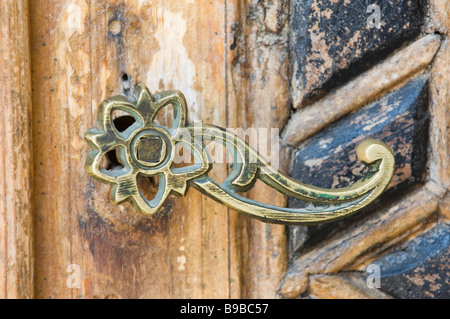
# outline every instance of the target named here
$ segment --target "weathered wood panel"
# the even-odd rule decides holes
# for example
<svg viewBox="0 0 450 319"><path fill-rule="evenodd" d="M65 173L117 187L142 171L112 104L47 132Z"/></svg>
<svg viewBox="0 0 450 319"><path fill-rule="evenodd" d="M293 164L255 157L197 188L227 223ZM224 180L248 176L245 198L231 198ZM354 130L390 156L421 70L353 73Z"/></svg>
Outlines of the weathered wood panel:
<svg viewBox="0 0 450 319"><path fill-rule="evenodd" d="M294 259L289 268L285 279L280 289L280 293L285 297L296 298L308 288L310 275L335 273L340 271L353 270L362 270L378 256L388 249L393 247L406 238L413 236L419 231L424 228L426 224L435 222L439 202L439 198L443 196L442 191L436 195L431 191L436 187L431 183L425 187L409 193L393 203L374 214L362 220L348 231L342 233L323 243L314 249Z"/></svg>
<svg viewBox="0 0 450 319"><path fill-rule="evenodd" d="M287 100L287 64L286 43L282 43L279 55L268 54L277 50L266 48L265 60L258 60L257 39L249 39L246 45L231 49L237 24L241 24L245 34L255 34L266 23L277 25L278 14L266 16L260 14L272 10L275 14L286 2L262 4L244 1L217 2L189 1L107 1L103 3L80 0L66 1L35 1L31 3L34 103L39 106L35 111L35 163L36 257L39 261L36 271L37 297L108 298L131 297L178 298L272 297L284 275L286 261L285 228L249 221L196 191L191 189L186 198L169 198L163 210L152 218L142 217L127 204L115 206L110 202L110 186L92 181L83 170L88 148L83 139L84 131L94 125L98 105L106 97L120 93L131 95L134 83L143 82L154 92L170 89L180 89L186 95L190 121L200 120L224 127L267 125L272 122L262 112L258 120L251 114L258 105L248 106L250 102L259 102L267 87L284 92L284 96L273 94L274 101L267 100L264 109L270 109L281 100L285 119L289 111ZM227 172L227 165L215 165L213 175L222 180ZM69 288L79 265L82 279L79 288ZM251 71L263 78L240 86ZM244 56L237 51L245 53L251 67L237 62ZM247 15L252 10L258 12L253 20L247 21ZM162 119L170 120L171 112L167 112ZM279 195L278 200L282 205L285 199ZM282 29L285 42L287 29ZM273 69L265 69L268 63ZM240 118L244 111L248 116Z"/></svg>
<svg viewBox="0 0 450 319"><path fill-rule="evenodd" d="M430 178L439 181L448 188L450 188L450 97L450 93L448 88L450 87L450 43L448 38L443 42L442 47L435 60L432 67L431 72L430 98L431 102L430 108L431 118L431 151ZM450 25L450 23L447 19L447 25Z"/></svg>
<svg viewBox="0 0 450 319"><path fill-rule="evenodd" d="M357 109L370 102L415 74L422 71L428 67L432 61L440 45L440 36L432 34L425 36L387 58L386 60L335 90L332 91L322 99L305 107L293 113L283 132L283 140L286 144L296 147L303 141L329 125L343 116Z"/></svg>
<svg viewBox="0 0 450 319"><path fill-rule="evenodd" d="M290 113L289 100L288 65L288 16L289 8L287 0L265 1L238 0L240 1L227 1L227 19L231 32L227 40L230 53L230 62L228 66L228 127L234 128L253 129L264 128L268 129L275 128L281 130ZM235 265L239 265L241 278L245 284L242 288L242 295L254 298L269 298L274 297L287 267L287 248L285 227L263 223L233 212L230 216L232 236L241 242L240 256L236 256ZM282 206L286 206L286 197L258 182L247 196L256 200ZM280 164L288 164L283 161L280 155ZM286 173L287 167L281 167Z"/></svg>
<svg viewBox="0 0 450 319"><path fill-rule="evenodd" d="M113 1L104 2L69 1L59 2L37 1L32 3L33 47L33 84L35 88L34 103L47 106L36 110L35 123L37 131L35 157L40 166L36 178L36 254L40 264L36 270L37 297L115 297L228 297L228 244L227 229L221 226L227 223L227 210L219 206L215 208L204 204L202 197L194 191L185 199L169 200L164 210L154 217L149 219L139 215L127 204L115 206L110 203L110 187L93 181L84 173L84 162L87 151L83 136L85 130L94 125L98 105L104 98L121 93L130 94L134 83L142 81L154 91L176 88L184 91L189 104L190 120L202 118L202 114L214 113L214 124L224 125L224 108L213 110L218 105L222 105L225 97L223 32L224 28L224 7L213 3L200 10L201 3ZM79 288L70 289L65 283L68 278L67 267L71 264L80 265L83 279ZM206 38L212 40L207 42L199 41Z"/></svg>
<svg viewBox="0 0 450 319"><path fill-rule="evenodd" d="M346 165L353 160L351 155L345 161L345 168L341 170L330 164L339 160L339 154L346 154L346 136L351 136L348 128L358 122L367 106L360 110L355 110L378 98L380 102L389 97L389 91L402 90L408 80L423 72L429 74L428 91L421 100L427 104L430 117L429 139L424 121L412 109L404 112L404 117L397 118L377 133L379 138L387 138L387 131L412 120L414 124L403 129L391 131L390 141L395 153L401 154L400 167L391 185L425 179L430 181L405 197L382 197L377 204L343 222L309 228L290 228L290 244L292 251L296 251L284 282L280 289L282 295L292 297L304 292L303 296L326 298L363 296L371 290L347 279L347 271L357 271L357 276L361 277L369 264L374 262L382 266L382 289L396 298L426 297L442 298L447 296L449 284L446 279L448 252L449 181L449 115L448 73L450 48L447 37L449 28L449 2L434 0L427 4L421 2L418 13L426 6L429 13L420 38L366 72L343 84L364 61L366 53L359 55L365 48L356 53L350 50L334 51L327 49L343 44L327 40L310 44L306 38L293 39L294 44L302 43L296 47L292 87L294 108L317 98L339 84L344 85L330 91L328 95L294 113L288 123L283 135L283 141L292 147L299 147L294 168L296 177L320 186L342 186L351 182L345 174L349 169ZM320 8L323 2L302 14L313 16L312 21L328 33L327 23L337 17L332 13L327 15L328 8ZM313 53L314 45L317 51L323 52L331 64L324 66L322 58L301 64L298 53ZM376 118L366 127L358 127L353 131L362 136L381 124ZM369 51L377 52L378 38L366 44ZM310 21L297 16L291 21L306 27ZM304 73L307 66L325 71L325 75L320 72L309 74ZM335 63L343 55L349 57L342 69ZM294 8L303 9L315 1L294 3ZM356 35L357 40L351 48L356 48L361 40L355 28L348 36ZM412 215L401 213L405 210L415 211L415 225L410 225ZM381 224L371 224L375 215L384 219ZM387 225L393 226L382 236L376 235ZM317 38L324 35L313 31L305 37ZM384 211L388 211L387 205L397 214L379 215ZM384 26L391 28L402 21L400 19ZM424 142L428 139L431 154L427 154ZM395 38L394 31L386 43L392 45ZM413 163L418 160L414 165L403 165L406 158ZM410 91L409 98L423 89ZM350 166L353 175L358 172L358 168ZM396 228L401 224L409 224L409 228ZM373 231L367 233L363 225L369 226ZM399 230L394 239L386 237ZM389 5L397 5L403 1L392 1ZM319 17L316 13L322 10L326 15ZM403 108L397 103L394 108L399 111ZM421 171L414 177L414 167ZM344 10L341 15L349 14L351 10ZM340 32L338 28L332 28L330 32ZM337 147L345 151L334 153ZM337 140L344 142L330 145ZM332 181L324 176L333 176ZM402 12L388 12L395 15ZM408 33L408 25L403 30ZM320 169L328 173L322 175ZM417 27L413 33L418 35Z"/></svg>
<svg viewBox="0 0 450 319"><path fill-rule="evenodd" d="M427 75L423 74L412 79L399 88L361 109L348 115L319 133L301 145L293 155L294 159L291 169L291 176L305 183L326 188L339 188L349 186L357 181L366 168L356 157L356 147L363 140L367 138L379 139L386 143L395 154L396 168L393 178L379 202L383 202L393 195L425 180L426 174L428 131L428 96ZM289 226L292 240L290 244L292 253L313 247L318 242L338 231L348 228L353 222L373 210L369 207L351 217L341 221L309 227ZM289 199L289 207L304 207L304 202L294 199Z"/></svg>
<svg viewBox="0 0 450 319"><path fill-rule="evenodd" d="M380 285L382 290L397 298L409 298L416 299L433 298L446 299L450 298L450 226L447 224L438 224L438 225L414 238L408 242L400 245L377 260L372 263L379 266L381 276Z"/></svg>
<svg viewBox="0 0 450 319"><path fill-rule="evenodd" d="M356 159L356 147L363 140L369 138L379 139L388 144L394 153L396 160L396 168L393 179L387 188L393 187L405 182L412 184L421 181L425 177L426 155L428 136L428 97L427 76L423 75L409 81L404 85L396 90L384 96L377 101L343 118L339 121L328 127L300 146L294 157L294 162L291 168L291 175L295 178L319 187L332 188L345 187L356 182L365 166Z"/></svg>
<svg viewBox="0 0 450 319"><path fill-rule="evenodd" d="M343 41L324 43L314 28L309 31L316 40L307 57L309 64L296 65L309 68L302 88L299 78L290 78L289 68L295 69L294 52L290 52L288 43L294 31L292 17L298 5L314 4L311 23L318 23L332 33L337 20L355 11L336 11L334 16L323 6L328 2L275 0L271 1L237 0L215 1L109 0L104 2L84 0L39 0L26 2L21 0L1 3L0 93L3 103L0 131L0 297L32 297L34 284L38 298L109 298L132 297L180 298L203 297L274 297L288 265L285 228L250 220L191 189L187 198L170 198L161 212L153 218L144 218L127 204L115 206L110 202L110 186L93 181L84 173L84 163L88 148L82 137L86 129L93 126L100 101L109 96L119 94L130 96L136 83L145 82L153 92L175 88L183 91L188 99L190 121L199 120L225 127L282 128L290 115L290 103L295 109L333 89L326 97L292 114L282 141L294 147L347 114L396 89L429 66L430 120L430 151L426 186L377 206L373 215L363 217L293 260L280 289L281 296L296 297L305 292L316 298L361 297L381 298L389 296L367 290L359 280L367 264L377 262L387 265L403 247L412 250L423 247L422 263L398 276L386 277L384 283L395 298L407 296L402 288L411 288L414 297L427 292L431 298L442 296L442 287L449 283L427 275L448 262L448 249L441 245L437 254L429 255L435 249L415 244L429 241L429 233L447 226L450 214L449 114L450 46L447 38L449 27L449 1L430 0L425 32L441 34L425 36L339 88L334 88L382 58L400 43L416 35L424 12L414 5L404 9L413 14L391 22L400 26L410 18L413 24L371 41L370 36L354 38L344 29ZM251 198L284 206L287 198L258 183L249 194ZM287 173L290 147L280 150L281 169ZM213 174L220 181L227 173L227 166L216 164ZM448 231L438 231L431 246L448 239ZM315 55L328 48L331 55L327 61L316 60ZM31 24L31 63L28 51L28 20ZM170 122L172 114L169 110L160 116L162 122ZM32 70L33 112L31 117L30 69ZM35 218L35 248L32 243L33 232L32 210ZM356 278L341 272L356 271ZM401 16L401 12L391 11L392 17ZM408 141L408 155L414 153ZM400 0L388 5L405 4ZM375 51L381 54L366 58Z"/></svg>
<svg viewBox="0 0 450 319"><path fill-rule="evenodd" d="M33 234L31 193L32 195L32 169L31 88L28 28L28 6L27 1L1 1L0 6L0 93L2 109L0 117L0 298L33 298L33 253L32 244Z"/></svg>
<svg viewBox="0 0 450 319"><path fill-rule="evenodd" d="M390 296L376 289L367 289L366 283L360 274L354 273L346 273L341 275L315 275L310 279L309 292L310 297L324 299L390 299Z"/></svg>
<svg viewBox="0 0 450 319"><path fill-rule="evenodd" d="M343 0L324 1L310 0L297 0L292 2L291 27L292 48L291 46L293 71L292 78L292 92L294 108L298 108L315 99L319 98L330 89L346 82L352 76L371 67L406 41L411 40L420 33L420 29L424 19L425 9L421 0L405 0L366 2L362 1L354 2Z"/></svg>

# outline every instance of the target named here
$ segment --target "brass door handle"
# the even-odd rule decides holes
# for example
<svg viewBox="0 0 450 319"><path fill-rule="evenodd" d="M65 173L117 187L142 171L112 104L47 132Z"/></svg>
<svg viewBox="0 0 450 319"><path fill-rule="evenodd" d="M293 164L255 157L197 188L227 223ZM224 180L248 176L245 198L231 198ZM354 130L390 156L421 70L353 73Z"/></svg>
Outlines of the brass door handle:
<svg viewBox="0 0 450 319"><path fill-rule="evenodd" d="M193 186L204 194L233 209L263 221L272 223L308 225L332 221L352 214L374 201L385 189L393 176L395 161L391 150L381 141L370 139L364 140L357 148L358 159L368 166L369 170L360 180L348 187L337 189L325 189L304 184L280 173L244 141L234 134L223 129L212 125L186 125L186 102L182 93L174 90L151 95L148 89L142 85L138 85L135 90L134 99L130 100L122 96L109 98L102 102L98 111L97 127L88 130L84 136L92 149L87 156L86 170L89 175L103 182L112 184L111 198L116 204L127 200L138 210L146 215L152 215L159 211L170 193L184 196L188 186ZM279 207L252 200L238 194L250 189L258 178L265 183L284 194L311 203L305 208L291 208ZM232 171L222 183L215 182L208 174L213 164L204 143L207 140L218 142L224 145L233 156ZM150 177L156 175L159 179L158 192L153 200L147 200L139 188L137 178L139 174ZM178 142L190 150L195 160L195 165L176 168L172 166ZM154 121L158 110L172 103L174 117L172 127L165 128ZM123 111L134 118L134 123L121 132L114 126L112 116L115 110ZM105 170L100 164L103 157L114 149L118 160L122 165L121 170Z"/></svg>

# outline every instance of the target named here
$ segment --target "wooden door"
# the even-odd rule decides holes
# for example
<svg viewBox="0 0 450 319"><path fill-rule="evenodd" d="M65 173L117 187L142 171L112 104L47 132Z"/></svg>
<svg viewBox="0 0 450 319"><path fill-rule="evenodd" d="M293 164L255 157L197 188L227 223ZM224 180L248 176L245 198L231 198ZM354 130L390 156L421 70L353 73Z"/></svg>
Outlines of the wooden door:
<svg viewBox="0 0 450 319"><path fill-rule="evenodd" d="M0 159L0 298L327 298L448 297L449 215L450 204L449 131L449 3L442 0L361 1L356 4L348 1L286 0L221 1L123 0L92 1L88 0L10 0L1 2L0 84L2 103ZM143 82L153 93L176 88L185 94L188 105L188 119L230 128L275 128L280 130L280 170L304 182L325 187L342 187L361 174L362 166L355 158L356 143L368 136L384 140L396 153L397 169L388 190L377 203L347 220L311 227L272 225L248 218L191 189L185 198L171 196L155 217L143 217L130 204L112 205L109 186L93 180L83 169L89 148L83 137L86 130L94 126L99 104L104 98L120 94L130 97L136 84ZM275 205L297 207L301 205L259 182L246 196ZM380 288L370 288L368 266L380 267ZM227 164L215 165L211 175L220 181L227 176ZM170 110L159 117L162 122L170 122Z"/></svg>

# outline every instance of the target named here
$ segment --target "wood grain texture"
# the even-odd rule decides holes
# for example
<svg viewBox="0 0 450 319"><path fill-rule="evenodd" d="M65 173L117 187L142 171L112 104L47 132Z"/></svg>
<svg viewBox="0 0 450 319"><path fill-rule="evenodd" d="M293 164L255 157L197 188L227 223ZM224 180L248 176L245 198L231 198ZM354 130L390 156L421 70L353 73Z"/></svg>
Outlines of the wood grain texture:
<svg viewBox="0 0 450 319"><path fill-rule="evenodd" d="M84 164L88 149L83 137L85 131L94 125L99 103L107 97L119 94L130 96L136 83L143 82L154 92L179 88L187 97L190 122L197 120L230 128L283 128L290 116L289 39L289 0L226 0L222 1L132 0L91 1L87 0L19 0L0 3L0 95L4 104L0 125L0 298L187 298L296 297L307 292L314 298L345 297L384 297L368 294L357 281L340 272L362 272L367 265L403 242L417 236L438 223L448 223L450 216L449 68L450 60L448 1L430 0L428 32L434 34L423 37L352 81L333 91L322 99L293 114L284 133L284 148L280 150L280 169L287 173L291 148L285 145L296 146L331 123L401 85L420 72L429 72L431 129L427 184L391 202L372 215L321 243L313 250L295 258L289 266L284 226L264 224L241 215L191 189L186 198L171 197L159 214L151 218L143 217L127 204L116 206L111 203L109 186L94 181L85 173ZM287 198L258 183L249 193L250 198L283 206ZM221 181L229 171L226 164L216 165L211 175ZM158 117L163 124L171 121L172 111L168 109ZM79 287L74 279L78 274L81 280Z"/></svg>
<svg viewBox="0 0 450 319"><path fill-rule="evenodd" d="M401 82L427 67L430 63L438 50L440 43L440 37L437 35L429 35L422 38L391 56L382 63L376 66L352 80L338 89L332 91L322 99L304 108L299 110L292 115L283 132L283 141L289 145L295 147L301 142L348 113L357 109L363 105L371 101L387 90L393 88Z"/></svg>
<svg viewBox="0 0 450 319"><path fill-rule="evenodd" d="M286 245L284 228L250 221L192 189L186 198L169 198L162 210L152 218L143 217L127 204L115 206L110 201L110 186L93 181L85 173L84 164L88 148L83 139L84 132L94 124L99 103L107 97L119 94L131 95L134 83L143 82L154 92L177 88L185 94L188 105L188 121L199 120L224 127L279 124L278 115L271 120L263 113L253 113L259 105L249 105L265 96L268 87L283 94L273 94L262 106L266 111L281 101L282 119L288 116L286 79L287 55L282 43L279 50L266 48L263 57L258 57L257 39L250 39L244 48L248 63L238 64L239 58L231 48L239 21L246 24L245 11L253 9L268 12L250 21L244 32L253 37L261 27L278 32L277 1L263 7L251 1L204 2L200 1L110 1L100 2L80 0L48 1L39 0L31 2L32 50L34 103L40 106L34 110L35 164L36 257L39 262L36 268L36 295L40 298L226 298L274 296L286 268ZM80 266L81 282L79 287L69 288L75 274L68 265ZM227 175L227 165L215 165L212 175L219 180ZM254 73L263 78L242 86L238 82ZM161 114L162 122L169 122L172 113L169 109ZM273 199L283 204L284 197L279 195Z"/></svg>
<svg viewBox="0 0 450 319"><path fill-rule="evenodd" d="M271 128L281 129L290 113L289 100L288 71L288 25L287 21L289 6L287 0L265 1L237 0L239 1L227 1L227 19L231 33L228 37L229 58L228 71L228 127L248 129L267 128L269 133ZM230 234L241 245L235 252L234 267L240 267L239 273L242 280L241 295L253 298L272 298L276 296L276 292L287 268L287 247L285 226L266 224L233 212L230 216ZM261 183L257 183L247 196L252 199L279 206L286 206L286 197ZM285 173L288 167L280 167ZM280 165L282 160L280 155Z"/></svg>
<svg viewBox="0 0 450 319"><path fill-rule="evenodd" d="M31 194L32 190L31 97L30 58L29 51L28 8L27 1L1 1L0 6L0 93L2 108L0 119L0 264L0 298L33 298L33 253L32 244L33 234Z"/></svg>
<svg viewBox="0 0 450 319"><path fill-rule="evenodd" d="M442 44L441 49L438 53L431 70L430 98L431 102L430 110L431 116L431 128L430 132L431 138L431 145L430 178L435 181L450 189L450 91L450 43L448 37Z"/></svg>
<svg viewBox="0 0 450 319"><path fill-rule="evenodd" d="M304 183L326 188L338 188L347 186L356 182L364 171L364 165L356 158L356 149L359 143L367 138L379 139L388 145L395 155L396 168L392 179L384 193L377 201L381 203L404 192L413 186L424 182L426 173L429 116L428 111L428 95L427 74L422 74L409 80L403 85L373 102L354 112L345 116L306 141L295 151L291 168L291 177L300 180ZM303 251L311 249L319 242L349 228L356 221L376 210L375 207L380 207L375 204L370 206L353 216L337 222L327 223L309 227L289 226L291 254L297 255ZM304 207L305 203L293 198L289 198L289 207Z"/></svg>

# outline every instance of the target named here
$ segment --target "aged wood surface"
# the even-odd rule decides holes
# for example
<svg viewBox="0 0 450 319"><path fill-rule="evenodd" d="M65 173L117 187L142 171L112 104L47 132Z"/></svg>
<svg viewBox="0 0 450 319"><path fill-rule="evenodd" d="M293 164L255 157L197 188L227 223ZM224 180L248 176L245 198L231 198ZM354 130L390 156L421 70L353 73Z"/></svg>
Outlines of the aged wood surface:
<svg viewBox="0 0 450 319"><path fill-rule="evenodd" d="M288 18L289 6L287 0L276 0L274 1L227 1L227 19L231 33L227 40L230 56L228 83L229 94L228 103L228 127L245 129L252 128L275 128L281 130L289 114L288 57ZM284 276L287 265L287 248L285 228L280 225L266 224L234 213L230 215L233 227L231 234L241 246L238 258L242 258L240 263L236 263L236 267L241 267L241 278L247 283L243 287L241 296L256 298L270 298L276 296L276 292ZM279 206L286 206L286 197L261 183L257 183L249 193L251 199ZM287 164L280 155L280 164ZM279 167L286 174L287 167Z"/></svg>
<svg viewBox="0 0 450 319"><path fill-rule="evenodd" d="M434 62L431 71L430 99L431 103L430 107L431 119L431 130L430 130L432 150L431 151L430 174L430 178L440 183L450 189L450 97L450 43L448 38L442 43L441 48ZM450 24L447 20L447 25Z"/></svg>
<svg viewBox="0 0 450 319"><path fill-rule="evenodd" d="M431 144L430 169L429 178L448 190L447 191L446 197L442 202L440 209L441 214L445 222L449 222L450 217L450 120L450 43L448 37L450 30L450 1L432 0L430 3L430 12L435 30L446 36L445 40L441 46L441 49L433 64L431 71L432 76L431 78L430 95L431 105L430 109L431 115L431 123L430 138Z"/></svg>
<svg viewBox="0 0 450 319"><path fill-rule="evenodd" d="M429 75L429 110L430 114L429 145L431 152L428 157L426 183L405 196L392 199L388 206L381 206L375 214L348 226L348 230L342 230L294 259L290 265L285 280L280 289L280 294L286 297L309 296L315 298L351 298L354 292L369 293L370 289L348 280L346 273L353 270L362 275L370 263L382 264L383 270L388 272L382 282L382 290L400 298L417 297L448 297L448 281L444 280L448 259L448 230L449 206L449 159L450 153L449 132L449 83L450 47L448 41L448 31L450 26L448 1L435 0L430 2L426 27L418 40L343 86L331 92L322 99L293 114L284 132L284 142L295 147L302 146L302 142L323 129L343 115L358 108L374 99L381 97L388 91L398 88L419 71ZM405 265L391 263L401 261L405 256L411 260ZM300 242L302 234L295 234ZM415 249L422 249L420 257ZM426 35L426 33L438 33L439 35ZM416 263L411 271L411 261ZM394 269L398 272L389 274Z"/></svg>
<svg viewBox="0 0 450 319"><path fill-rule="evenodd" d="M379 283L383 291L396 298L409 298L418 299L431 298L448 299L450 296L449 284L450 260L450 225L447 223L440 223L438 222L429 229L423 227L420 233L406 242L398 244L395 248L376 259L373 263L379 266L380 272L382 276Z"/></svg>
<svg viewBox="0 0 450 319"><path fill-rule="evenodd" d="M34 102L39 107L34 110L34 128L36 243L36 296L42 298L69 297L76 298L165 297L182 298L272 297L284 275L287 260L284 228L250 221L192 189L186 198L169 198L163 210L151 219L141 216L127 204L115 206L110 203L110 187L94 181L85 174L84 165L88 147L83 139L84 131L94 125L98 105L104 98L121 93L130 95L134 83L143 82L154 92L170 89L180 89L187 98L190 121L200 120L225 127L263 125L279 125L288 114L286 82L282 72L287 72L286 48L271 49L261 46L266 52L260 57L257 38L244 40L245 34L238 32L259 33L268 41L283 31L284 22L278 22L278 7L286 5L286 1L258 4L245 1L210 2L192 1L108 1L104 3L79 0L67 1L32 1L31 26ZM213 175L220 180L225 177L228 167L215 165ZM283 94L270 94L274 100L267 99L260 103L268 87ZM82 274L79 288L73 286L77 268ZM285 115L279 120L266 116L266 110ZM277 195L271 199L284 204L284 197ZM247 21L248 10L255 12L253 20ZM255 79L246 83L249 72L255 73ZM256 192L255 199L268 193ZM169 120L171 111L162 116Z"/></svg>
<svg viewBox="0 0 450 319"><path fill-rule="evenodd" d="M346 114L358 108L374 99L381 94L418 72L428 67L440 45L440 37L437 35L428 35L418 40L387 59L343 86L331 92L322 99L294 113L287 124L283 134L283 141L288 144L295 147L301 142Z"/></svg>
<svg viewBox="0 0 450 319"><path fill-rule="evenodd" d="M406 237L413 235L422 229L427 223L435 221L440 198L429 189L435 186L431 185L408 194L396 202L363 220L348 232L336 236L310 252L299 257L293 261L289 268L285 279L280 289L281 295L291 298L296 297L307 289L309 282L309 276L315 274L325 274L348 270L359 270L363 267L355 268L354 264L368 263L376 256ZM442 192L438 195L443 196Z"/></svg>
<svg viewBox="0 0 450 319"><path fill-rule="evenodd" d="M351 77L373 66L407 41L413 39L419 35L426 10L421 0L380 0L375 2L339 0L292 0L292 6L290 22L291 28L292 99L294 108L299 108L322 96L330 89L345 83ZM376 9L379 9L379 20L376 19Z"/></svg>
<svg viewBox="0 0 450 319"><path fill-rule="evenodd" d="M376 101L341 119L332 126L326 128L301 145L294 155L295 159L291 168L291 175L295 178L299 179L308 184L312 184L319 187L334 188L344 187L353 183L358 179L364 166L356 157L356 147L363 140L367 138L379 139L388 145L395 155L396 161L396 170L388 189L403 183L416 184L423 180L425 175L428 126L428 102L427 75L421 75L410 80L406 84L391 92Z"/></svg>
<svg viewBox="0 0 450 319"><path fill-rule="evenodd" d="M308 184L328 188L338 188L350 185L359 179L364 169L364 165L356 158L356 148L361 141L367 138L379 139L388 145L395 155L396 170L386 192L376 201L380 204L418 184L423 183L426 173L429 116L428 111L428 77L426 73L410 79L403 85L392 91L387 93L379 99L344 117L315 135L300 145L293 155L293 161L291 165L291 176ZM310 227L289 226L290 250L291 254L297 255L304 251L312 248L319 242L349 228L356 220L360 219L374 211L374 206L371 206L349 218L336 222L317 225ZM289 202L289 207L304 207L304 202L291 198Z"/></svg>
<svg viewBox="0 0 450 319"><path fill-rule="evenodd" d="M400 245L450 221L450 93L450 44L448 39L450 2L441 0L430 0L424 33L414 42L309 106L303 94L291 96L293 86L289 22L291 0L228 0L224 1L126 0L91 1L87 0L2 1L0 5L0 94L3 104L0 132L0 298L131 298L238 298L243 297L388 298L384 293L367 290L360 278L367 265L387 255ZM179 88L187 97L190 122L197 120L230 128L283 128L280 169L287 173L291 150L341 117L402 86L410 79L422 72L429 74L430 134L426 184L393 199L373 214L358 221L346 231L339 232L288 263L286 232L284 226L265 224L245 217L191 189L186 198L169 198L162 211L153 218L143 217L127 204L115 206L110 201L110 186L95 182L85 173L84 164L88 149L83 137L85 131L94 125L99 103L108 96L120 94L130 96L136 83L143 82L154 92ZM249 193L250 198L282 206L287 198L258 183ZM229 171L226 164L216 165L212 174L221 181ZM322 75L319 70L309 69L309 85L311 89ZM157 118L164 123L171 122L172 111L168 109ZM304 107L291 115L290 104ZM317 38L315 52L323 49L321 40Z"/></svg>
<svg viewBox="0 0 450 319"><path fill-rule="evenodd" d="M0 93L2 109L0 120L0 285L0 298L33 298L32 205L31 201L32 187L31 108L31 88L29 48L28 43L28 8L27 1L1 1L0 6Z"/></svg>

